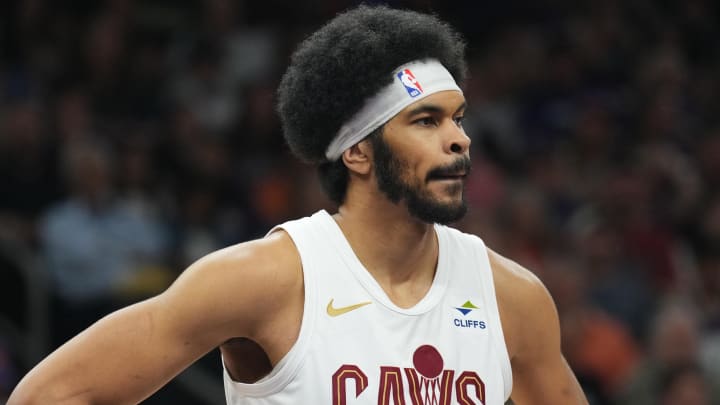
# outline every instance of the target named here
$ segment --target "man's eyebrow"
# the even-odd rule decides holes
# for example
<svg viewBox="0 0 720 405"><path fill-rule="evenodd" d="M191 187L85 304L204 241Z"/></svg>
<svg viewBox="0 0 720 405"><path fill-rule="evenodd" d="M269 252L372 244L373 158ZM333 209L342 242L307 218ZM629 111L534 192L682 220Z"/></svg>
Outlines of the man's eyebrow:
<svg viewBox="0 0 720 405"><path fill-rule="evenodd" d="M421 104L418 106L409 110L407 114L409 118L423 113L440 113L445 112L443 108L437 105L427 103L429 104ZM466 102L463 102L456 110L454 113L455 114L462 110L466 108L467 104Z"/></svg>

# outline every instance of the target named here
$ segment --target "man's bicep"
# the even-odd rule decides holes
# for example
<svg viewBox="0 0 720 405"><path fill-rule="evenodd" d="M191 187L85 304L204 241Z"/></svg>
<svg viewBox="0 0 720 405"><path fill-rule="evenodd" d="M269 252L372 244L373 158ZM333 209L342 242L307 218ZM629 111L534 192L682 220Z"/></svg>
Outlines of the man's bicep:
<svg viewBox="0 0 720 405"><path fill-rule="evenodd" d="M515 405L543 405L557 404L578 405L588 403L576 378L562 355L558 356L551 360L513 369L513 391L511 397Z"/></svg>
<svg viewBox="0 0 720 405"><path fill-rule="evenodd" d="M560 331L558 315L553 301L546 289L539 281L527 291L526 314L523 329L517 331L522 334L521 341L523 342L516 355L512 360L514 387L513 385L512 399L516 405L564 404L571 405L587 404L587 401L573 373L561 352Z"/></svg>
<svg viewBox="0 0 720 405"><path fill-rule="evenodd" d="M567 364L561 352L560 329L558 314L552 298L540 279L531 272L518 264L488 249L494 279L499 308L512 368L513 378L513 387L511 397L515 405L568 404L576 405L587 403L574 375Z"/></svg>

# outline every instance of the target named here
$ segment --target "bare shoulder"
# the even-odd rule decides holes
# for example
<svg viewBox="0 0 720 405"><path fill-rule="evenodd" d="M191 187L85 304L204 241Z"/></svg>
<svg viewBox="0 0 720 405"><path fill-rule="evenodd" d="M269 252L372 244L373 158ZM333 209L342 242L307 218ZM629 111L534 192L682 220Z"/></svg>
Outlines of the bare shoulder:
<svg viewBox="0 0 720 405"><path fill-rule="evenodd" d="M214 252L200 259L189 267L185 273L192 275L196 273L202 277L207 276L214 278L222 278L227 277L227 281L238 279L248 280L249 277L258 282L269 277L282 285L286 282L300 275L300 257L290 236L284 231L280 230L271 234L264 238L238 244Z"/></svg>
<svg viewBox="0 0 720 405"><path fill-rule="evenodd" d="M532 272L514 261L499 254L488 248L488 253L496 289L496 293L501 304L510 309L519 310L536 308L537 305L550 305L554 307L547 290L541 280Z"/></svg>
<svg viewBox="0 0 720 405"><path fill-rule="evenodd" d="M538 288L543 285L537 276L529 270L512 260L503 256L489 248L487 248L489 258L496 284L501 283L510 283L510 285L520 288Z"/></svg>
<svg viewBox="0 0 720 405"><path fill-rule="evenodd" d="M537 336L537 330L546 330L554 333L559 330L559 323L555 305L550 294L540 279L528 269L488 248L488 254L493 275L497 299L504 332L511 358L521 352L534 340L529 337Z"/></svg>
<svg viewBox="0 0 720 405"><path fill-rule="evenodd" d="M285 231L277 231L264 238L231 246L212 253L200 259L189 267L163 295L162 299L181 304L186 311L184 318L215 316L237 328L232 334L243 337L256 326L254 322L261 318L256 308L264 308L266 314L283 307L291 300L302 299L304 285L300 257L292 240ZM193 308L197 308L212 315L193 314Z"/></svg>

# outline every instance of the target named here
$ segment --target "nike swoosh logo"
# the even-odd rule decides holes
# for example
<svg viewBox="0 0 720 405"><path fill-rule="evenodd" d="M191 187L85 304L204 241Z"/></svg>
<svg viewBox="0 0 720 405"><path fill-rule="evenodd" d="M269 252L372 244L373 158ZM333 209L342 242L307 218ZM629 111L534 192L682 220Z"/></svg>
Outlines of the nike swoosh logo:
<svg viewBox="0 0 720 405"><path fill-rule="evenodd" d="M362 302L357 304L352 305L338 308L333 307L333 303L334 299L331 299L327 306L327 314L333 317L339 316L362 307L368 305L372 303L371 301Z"/></svg>

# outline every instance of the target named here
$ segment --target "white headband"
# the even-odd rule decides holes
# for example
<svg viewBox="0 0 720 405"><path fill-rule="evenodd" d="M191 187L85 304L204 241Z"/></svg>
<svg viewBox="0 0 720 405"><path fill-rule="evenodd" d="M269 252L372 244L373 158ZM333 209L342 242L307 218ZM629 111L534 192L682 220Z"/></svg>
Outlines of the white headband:
<svg viewBox="0 0 720 405"><path fill-rule="evenodd" d="M393 73L393 82L367 101L361 110L352 118L342 126L326 150L326 157L331 161L337 160L345 150L356 144L376 129L388 121L406 107L411 104L428 96L441 91L451 90L462 92L451 75L441 63L434 59L419 61L414 61L397 68Z"/></svg>

